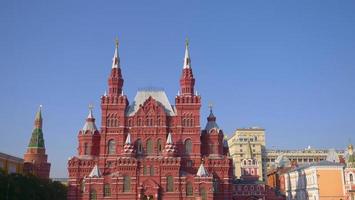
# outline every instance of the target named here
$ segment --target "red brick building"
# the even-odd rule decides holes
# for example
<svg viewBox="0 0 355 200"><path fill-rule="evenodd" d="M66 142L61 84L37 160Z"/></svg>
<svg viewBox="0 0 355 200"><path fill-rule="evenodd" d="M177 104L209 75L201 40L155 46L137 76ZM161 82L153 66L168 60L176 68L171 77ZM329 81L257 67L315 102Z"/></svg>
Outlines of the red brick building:
<svg viewBox="0 0 355 200"><path fill-rule="evenodd" d="M117 41L110 75L108 79L108 94L101 96L101 125L98 130L91 108L84 126L78 133L78 155L70 158L68 162L69 184L68 199L72 200L77 199L160 199L168 200L177 199L232 199L232 161L228 154L228 149L225 145L224 134L217 124L211 109L205 128L201 128L200 121L201 96L195 92L195 81L192 70L188 44L186 44L184 62L180 79L180 89L178 94L175 98L175 105L171 105L164 91L158 90L139 90L134 100L130 103L122 91L124 80L121 70Z"/></svg>

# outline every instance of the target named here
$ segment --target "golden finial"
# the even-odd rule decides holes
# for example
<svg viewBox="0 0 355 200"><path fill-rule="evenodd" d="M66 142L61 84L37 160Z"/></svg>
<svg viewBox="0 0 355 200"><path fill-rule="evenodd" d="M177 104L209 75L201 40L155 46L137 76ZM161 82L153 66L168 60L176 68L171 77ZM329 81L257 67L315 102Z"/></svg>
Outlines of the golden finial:
<svg viewBox="0 0 355 200"><path fill-rule="evenodd" d="M117 35L115 39L115 45L117 49L119 46L119 41Z"/></svg>

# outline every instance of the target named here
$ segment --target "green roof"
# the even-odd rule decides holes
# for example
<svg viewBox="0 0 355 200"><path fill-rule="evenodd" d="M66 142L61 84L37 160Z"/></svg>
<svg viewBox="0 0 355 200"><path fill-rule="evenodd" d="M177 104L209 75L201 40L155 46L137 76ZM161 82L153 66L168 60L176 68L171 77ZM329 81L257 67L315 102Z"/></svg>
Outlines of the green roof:
<svg viewBox="0 0 355 200"><path fill-rule="evenodd" d="M35 128L32 133L31 139L29 144L28 147L33 148L45 148L43 134L42 129L39 128Z"/></svg>

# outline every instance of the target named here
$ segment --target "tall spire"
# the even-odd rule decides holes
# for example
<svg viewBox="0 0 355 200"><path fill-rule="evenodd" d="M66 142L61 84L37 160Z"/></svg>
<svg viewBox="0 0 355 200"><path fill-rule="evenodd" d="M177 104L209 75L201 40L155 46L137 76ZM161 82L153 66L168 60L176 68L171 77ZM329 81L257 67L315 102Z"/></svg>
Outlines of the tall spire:
<svg viewBox="0 0 355 200"><path fill-rule="evenodd" d="M133 144L131 142L131 137L130 133L128 133L125 143L127 145Z"/></svg>
<svg viewBox="0 0 355 200"><path fill-rule="evenodd" d="M116 39L115 46L115 50L114 55L112 61L112 67L110 76L108 80L108 84L109 88L108 95L111 96L120 96L122 93L122 89L124 81L122 76L120 63L120 59L118 51L119 43L117 37Z"/></svg>
<svg viewBox="0 0 355 200"><path fill-rule="evenodd" d="M45 147L44 142L43 134L42 129L42 122L43 122L41 110L42 110L42 105L40 105L38 110L35 116L34 128L32 134L28 147L33 148L43 148Z"/></svg>
<svg viewBox="0 0 355 200"><path fill-rule="evenodd" d="M112 63L112 68L120 68L120 60L118 52L119 42L118 38L116 36L115 43L115 50Z"/></svg>
<svg viewBox="0 0 355 200"><path fill-rule="evenodd" d="M189 43L188 38L186 38L185 45L185 51L184 64L183 68L185 69L186 68L191 68L191 61L189 53Z"/></svg>
<svg viewBox="0 0 355 200"><path fill-rule="evenodd" d="M183 70L180 80L180 89L182 96L194 96L194 89L195 81L192 70L191 65L191 60L189 52L189 44L188 40L186 40L185 49L184 63Z"/></svg>
<svg viewBox="0 0 355 200"><path fill-rule="evenodd" d="M172 138L171 133L169 133L167 139L166 144L173 144L173 142Z"/></svg>
<svg viewBox="0 0 355 200"><path fill-rule="evenodd" d="M42 105L40 105L38 110L35 116L35 128L42 128L42 120L43 122L42 115Z"/></svg>

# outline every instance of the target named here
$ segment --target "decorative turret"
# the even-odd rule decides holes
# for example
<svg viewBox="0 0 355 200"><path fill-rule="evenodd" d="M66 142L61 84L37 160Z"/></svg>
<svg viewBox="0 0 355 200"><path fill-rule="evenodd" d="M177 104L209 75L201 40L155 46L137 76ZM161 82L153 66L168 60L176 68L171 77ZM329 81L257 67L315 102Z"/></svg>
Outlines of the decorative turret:
<svg viewBox="0 0 355 200"><path fill-rule="evenodd" d="M24 171L25 173L29 173L37 176L41 178L48 179L49 177L50 167L50 163L47 162L47 156L45 152L45 145L43 136L42 125L43 121L42 116L42 106L40 106L38 111L35 116L34 127L27 151L24 156Z"/></svg>
<svg viewBox="0 0 355 200"><path fill-rule="evenodd" d="M98 131L95 123L95 119L93 115L93 106L91 105L89 105L89 113L85 123L82 130L82 134L93 134Z"/></svg>
<svg viewBox="0 0 355 200"><path fill-rule="evenodd" d="M128 133L126 139L123 151L123 155L124 154L128 156L133 156L135 151L134 150L134 146L131 141L131 135L132 134Z"/></svg>
<svg viewBox="0 0 355 200"><path fill-rule="evenodd" d="M185 49L184 63L182 77L181 75L180 81L180 85L181 95L184 96L193 96L194 94L194 89L195 79L194 79L192 70L191 65L191 59L189 53L189 44L188 40L186 40Z"/></svg>
<svg viewBox="0 0 355 200"><path fill-rule="evenodd" d="M79 152L79 156L98 156L99 152L98 150L100 139L100 135L95 123L95 119L93 113L93 107L90 103L89 108L89 113L86 119L85 123L83 127L79 132L78 139L79 137L79 146L78 150Z"/></svg>
<svg viewBox="0 0 355 200"><path fill-rule="evenodd" d="M164 155L169 156L175 156L177 154L177 150L175 144L174 146L173 140L171 134L172 133L169 133L167 138L165 147L164 151Z"/></svg>
<svg viewBox="0 0 355 200"><path fill-rule="evenodd" d="M217 133L218 133L220 129L219 128L218 124L216 122L216 118L213 113L212 106L212 104L209 104L210 112L209 116L207 118L207 123L205 129L208 134L212 129L215 129Z"/></svg>
<svg viewBox="0 0 355 200"><path fill-rule="evenodd" d="M122 93L122 89L124 81L122 75L120 65L120 59L118 51L119 43L117 38L116 37L115 48L116 46L112 62L112 67L110 76L108 80L109 90L109 96L120 96Z"/></svg>

